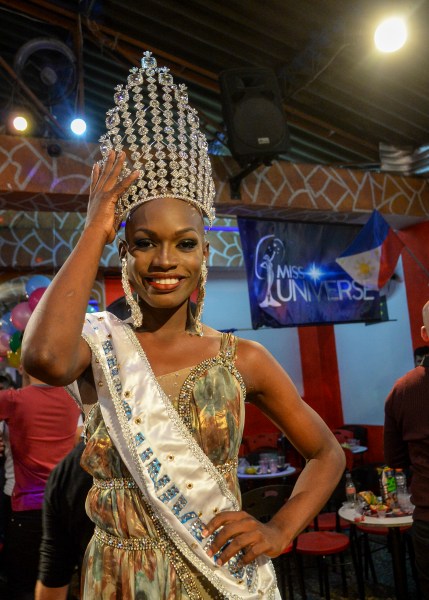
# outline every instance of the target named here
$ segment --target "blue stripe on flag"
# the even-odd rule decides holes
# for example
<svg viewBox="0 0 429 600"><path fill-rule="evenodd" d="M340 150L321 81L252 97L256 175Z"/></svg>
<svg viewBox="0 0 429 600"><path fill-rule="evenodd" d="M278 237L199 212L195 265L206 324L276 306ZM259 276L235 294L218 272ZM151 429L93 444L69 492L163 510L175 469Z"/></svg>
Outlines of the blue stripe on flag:
<svg viewBox="0 0 429 600"><path fill-rule="evenodd" d="M378 211L374 210L370 218L349 247L342 253L340 258L349 256L374 249L382 245L388 235L390 228L390 226Z"/></svg>

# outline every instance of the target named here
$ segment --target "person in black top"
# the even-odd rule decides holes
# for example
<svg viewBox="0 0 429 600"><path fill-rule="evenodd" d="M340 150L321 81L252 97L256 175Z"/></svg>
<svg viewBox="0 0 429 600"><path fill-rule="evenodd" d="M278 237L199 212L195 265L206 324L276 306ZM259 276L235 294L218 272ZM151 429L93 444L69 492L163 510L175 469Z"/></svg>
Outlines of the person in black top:
<svg viewBox="0 0 429 600"><path fill-rule="evenodd" d="M54 469L51 473L46 486L43 509L43 533L40 554L39 571L35 596L36 600L64 600L73 596L69 595L69 585L77 569L80 578L80 571L86 548L92 535L94 526L86 514L85 509L85 500L92 483L92 479L80 465L80 459L85 446L82 440Z"/></svg>
<svg viewBox="0 0 429 600"><path fill-rule="evenodd" d="M411 469L411 500L415 507L413 515L413 541L416 565L419 576L421 597L425 600L429 600L429 410L429 355L425 354L421 363L398 380L393 387L385 403L384 442L384 456L387 464L393 468ZM423 308L423 323L421 335L424 342L429 343L429 300Z"/></svg>

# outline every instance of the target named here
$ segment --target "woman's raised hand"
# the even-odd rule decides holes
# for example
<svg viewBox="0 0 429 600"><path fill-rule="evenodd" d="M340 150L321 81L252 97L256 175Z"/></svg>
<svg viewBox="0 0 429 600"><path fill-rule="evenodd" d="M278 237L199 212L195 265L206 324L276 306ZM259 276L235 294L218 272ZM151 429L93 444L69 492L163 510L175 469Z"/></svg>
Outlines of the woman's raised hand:
<svg viewBox="0 0 429 600"><path fill-rule="evenodd" d="M208 551L208 556L214 556L227 544L216 560L217 564L221 565L225 563L239 552L243 550L242 564L248 564L259 556L263 555L273 558L279 556L291 540L286 540L284 533L273 521L263 524L244 511L225 511L217 515L211 520L203 534L205 538L217 530L217 534Z"/></svg>
<svg viewBox="0 0 429 600"><path fill-rule="evenodd" d="M112 150L109 155L108 159L104 165L100 167L98 163L95 164L92 171L89 200L85 227L96 227L101 230L104 230L106 235L106 243L110 243L114 240L116 233L114 226L114 212L116 203L121 196L139 176L139 172L135 171L121 181L117 181L126 158L125 152L117 153Z"/></svg>

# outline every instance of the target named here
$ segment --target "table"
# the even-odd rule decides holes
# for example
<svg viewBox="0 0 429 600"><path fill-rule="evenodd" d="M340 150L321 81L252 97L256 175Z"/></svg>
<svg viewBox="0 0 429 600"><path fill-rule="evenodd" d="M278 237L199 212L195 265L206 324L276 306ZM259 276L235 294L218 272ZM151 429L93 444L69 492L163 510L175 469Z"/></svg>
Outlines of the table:
<svg viewBox="0 0 429 600"><path fill-rule="evenodd" d="M408 515L401 517L389 517L381 518L377 517L365 516L363 521L356 522L355 520L359 515L354 508L350 508L343 506L338 511L340 516L351 523L353 528L357 525L370 525L373 527L387 527L391 543L392 557L392 565L394 577L395 588L397 599L400 600L407 598L407 581L405 559L401 551L401 536L400 527L407 526L411 526L413 521L412 515Z"/></svg>
<svg viewBox="0 0 429 600"><path fill-rule="evenodd" d="M253 474L243 473L238 472L238 478L244 480L268 479L273 478L286 477L291 475L296 472L296 467L289 466L283 470L280 470L274 473L257 473Z"/></svg>

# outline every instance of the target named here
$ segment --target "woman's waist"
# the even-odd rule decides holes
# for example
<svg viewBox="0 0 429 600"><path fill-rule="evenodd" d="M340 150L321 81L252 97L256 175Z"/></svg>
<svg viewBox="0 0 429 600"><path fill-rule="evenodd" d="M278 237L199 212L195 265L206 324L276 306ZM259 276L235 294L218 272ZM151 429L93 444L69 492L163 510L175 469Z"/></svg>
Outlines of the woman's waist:
<svg viewBox="0 0 429 600"><path fill-rule="evenodd" d="M140 490L133 478L112 478L102 479L94 478L92 487L89 491L86 502L86 512L95 525L107 534L122 538L156 536L156 530L148 511Z"/></svg>
<svg viewBox="0 0 429 600"><path fill-rule="evenodd" d="M94 537L97 542L105 546L122 550L131 551L154 550L164 550L166 545L165 539L160 537L156 534L152 535L144 535L142 531L139 535L131 535L127 536L118 532L113 533L103 527L96 525L94 529Z"/></svg>
<svg viewBox="0 0 429 600"><path fill-rule="evenodd" d="M101 529L110 534L128 537L150 536L155 535L155 527L151 515L151 511L147 504L144 494L134 479L130 477L94 477L92 486L88 494L86 504L86 511L90 519ZM216 467L224 479L231 493L239 499L240 495L237 476L236 477L237 459L232 459L221 464ZM168 490L162 494L166 496Z"/></svg>

